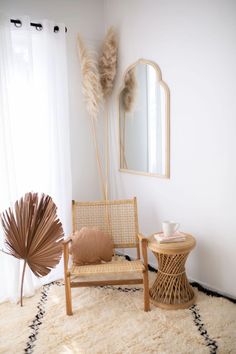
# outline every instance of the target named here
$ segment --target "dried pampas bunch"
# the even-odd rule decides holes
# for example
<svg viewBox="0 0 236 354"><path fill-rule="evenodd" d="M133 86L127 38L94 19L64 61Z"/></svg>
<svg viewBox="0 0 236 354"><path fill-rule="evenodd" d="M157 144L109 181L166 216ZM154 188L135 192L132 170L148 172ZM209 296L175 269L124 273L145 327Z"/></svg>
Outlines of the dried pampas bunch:
<svg viewBox="0 0 236 354"><path fill-rule="evenodd" d="M122 92L122 96L123 104L125 112L130 112L132 111L134 107L137 89L137 84L135 68L132 68L126 73L125 78L125 86Z"/></svg>
<svg viewBox="0 0 236 354"><path fill-rule="evenodd" d="M47 275L60 261L62 253L62 240L64 235L61 223L57 216L56 212L57 208L50 196L42 194L40 197L37 193L28 193L16 203L14 209L8 208L1 216L1 220L6 238L5 242L8 252L2 251L24 261L21 284L21 305L22 307L23 287L26 263L37 277L41 277Z"/></svg>
<svg viewBox="0 0 236 354"><path fill-rule="evenodd" d="M117 39L117 35L113 27L110 27L106 35L105 39L103 43L101 55L99 61L99 66L100 80L103 94L105 101L105 160L106 164L105 171L105 200L108 200L108 194L109 172L109 128L108 97L111 95L114 84L117 68L118 43Z"/></svg>
<svg viewBox="0 0 236 354"><path fill-rule="evenodd" d="M109 151L108 153L109 146L108 131L109 127L108 122L108 109L107 107L108 101L106 100L112 92L114 81L116 75L117 59L117 37L113 28L111 27L107 34L103 44L101 56L98 65L96 55L86 48L80 36L78 36L78 46L81 65L83 84L82 82L83 91L89 115L92 121L91 125L97 161L103 195L106 200L108 199L108 180L109 158ZM100 155L95 120L98 116L100 105L103 97L106 101L105 114L106 118L105 129L105 137L106 171L104 174Z"/></svg>
<svg viewBox="0 0 236 354"><path fill-rule="evenodd" d="M96 57L96 53L86 48L80 36L78 34L77 41L78 47L81 66L82 78L82 89L86 103L87 109L89 116L95 119L97 118L99 111L100 105L102 98L102 91L100 81L100 79Z"/></svg>
<svg viewBox="0 0 236 354"><path fill-rule="evenodd" d="M111 27L108 31L103 44L101 56L99 61L99 65L100 79L102 90L104 97L106 97L110 95L112 91L113 87L114 80L116 75L117 63L118 45L116 32L115 32L113 27Z"/></svg>
<svg viewBox="0 0 236 354"><path fill-rule="evenodd" d="M99 148L96 128L96 124L95 120L97 119L102 98L102 90L101 86L96 53L91 51L86 48L80 36L78 34L77 41L78 45L82 76L82 90L86 103L88 113L91 120L91 128L97 161L98 171L100 178L101 186L104 198L105 196L105 185Z"/></svg>

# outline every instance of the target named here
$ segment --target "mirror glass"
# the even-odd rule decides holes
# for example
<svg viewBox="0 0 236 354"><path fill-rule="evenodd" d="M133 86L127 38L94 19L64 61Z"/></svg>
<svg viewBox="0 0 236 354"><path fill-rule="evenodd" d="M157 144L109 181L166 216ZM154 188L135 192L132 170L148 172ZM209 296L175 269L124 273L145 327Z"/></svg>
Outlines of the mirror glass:
<svg viewBox="0 0 236 354"><path fill-rule="evenodd" d="M120 171L156 175L162 177L169 178L169 91L167 85L162 81L160 68L154 63L141 59L126 70L124 78L123 86L119 96L119 115L120 137Z"/></svg>

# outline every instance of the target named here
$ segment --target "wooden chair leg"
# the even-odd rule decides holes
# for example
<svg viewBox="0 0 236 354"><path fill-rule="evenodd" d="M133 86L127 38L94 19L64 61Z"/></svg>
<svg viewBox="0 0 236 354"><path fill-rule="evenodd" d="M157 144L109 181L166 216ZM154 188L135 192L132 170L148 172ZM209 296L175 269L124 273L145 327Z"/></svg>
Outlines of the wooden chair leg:
<svg viewBox="0 0 236 354"><path fill-rule="evenodd" d="M143 276L144 292L144 311L150 311L150 307L149 292L149 286L148 275L148 271L144 271L146 272L143 272Z"/></svg>
<svg viewBox="0 0 236 354"><path fill-rule="evenodd" d="M68 316L73 315L72 308L71 294L70 277L68 274L65 278L65 288L66 304L66 312Z"/></svg>
<svg viewBox="0 0 236 354"><path fill-rule="evenodd" d="M68 244L71 240L71 237L69 237L69 238L63 241L63 247L64 265L64 274L65 288L66 306L66 311L67 315L71 315L73 314L72 309L71 294L70 275L69 270L68 272L68 267L69 253Z"/></svg>
<svg viewBox="0 0 236 354"><path fill-rule="evenodd" d="M145 269L143 273L143 277L144 293L144 311L150 311L149 289L148 272L148 265L147 248L148 240L143 235L139 234L138 235L138 236L141 242L143 258L144 262Z"/></svg>

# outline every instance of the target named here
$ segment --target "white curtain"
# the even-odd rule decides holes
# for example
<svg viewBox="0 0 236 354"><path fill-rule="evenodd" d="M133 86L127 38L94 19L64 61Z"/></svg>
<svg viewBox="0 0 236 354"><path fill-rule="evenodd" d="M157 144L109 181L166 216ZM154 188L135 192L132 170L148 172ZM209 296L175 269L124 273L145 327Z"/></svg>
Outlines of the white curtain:
<svg viewBox="0 0 236 354"><path fill-rule="evenodd" d="M10 19L0 13L0 212L2 212L27 192L31 191L48 194L52 197L58 208L58 215L62 223L65 234L70 233L71 217L71 182L70 159L69 130L68 95L65 30L65 25L57 23L60 32L54 33L54 23L47 21L40 21L43 27L41 31L31 26L29 18L21 18L22 26L18 28L10 23ZM15 301L19 298L19 282L21 266L21 262L0 252L0 302L9 299ZM62 266L61 264L44 279L39 280L27 269L24 295L31 295L40 284L62 277ZM0 248L4 248L4 236L3 231L0 227Z"/></svg>

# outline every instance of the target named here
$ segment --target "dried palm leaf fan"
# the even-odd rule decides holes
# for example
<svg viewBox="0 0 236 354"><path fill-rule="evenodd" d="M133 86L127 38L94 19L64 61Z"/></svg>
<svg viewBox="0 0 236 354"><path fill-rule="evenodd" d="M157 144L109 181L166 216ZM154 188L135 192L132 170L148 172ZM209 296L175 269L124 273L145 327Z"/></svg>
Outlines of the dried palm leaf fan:
<svg viewBox="0 0 236 354"><path fill-rule="evenodd" d="M105 39L103 43L101 55L99 61L99 69L101 86L104 99L105 107L105 118L106 116L105 129L106 159L105 188L105 199L108 200L109 198L108 192L109 174L109 125L108 108L109 98L112 93L113 88L117 70L118 45L117 35L113 27L110 27L106 35Z"/></svg>
<svg viewBox="0 0 236 354"><path fill-rule="evenodd" d="M62 244L63 232L62 225L56 214L57 207L50 196L42 194L40 197L37 193L28 193L16 203L14 209L8 208L1 216L1 221L5 232L6 240L7 253L19 259L24 259L21 283L21 305L22 307L23 287L26 263L37 277L41 277L47 275L60 261L62 253Z"/></svg>

